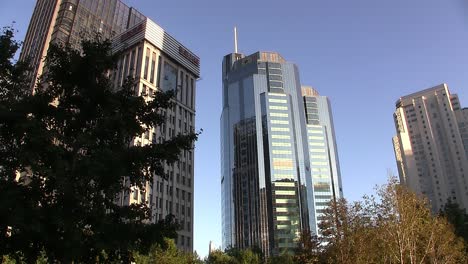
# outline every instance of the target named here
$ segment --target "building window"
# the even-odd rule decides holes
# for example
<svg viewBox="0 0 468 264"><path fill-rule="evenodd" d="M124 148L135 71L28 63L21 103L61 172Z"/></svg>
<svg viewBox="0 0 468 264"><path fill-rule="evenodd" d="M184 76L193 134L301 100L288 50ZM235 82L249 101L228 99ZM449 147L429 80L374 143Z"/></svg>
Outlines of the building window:
<svg viewBox="0 0 468 264"><path fill-rule="evenodd" d="M183 99L183 94L187 93L186 92L186 90L184 88L184 79L183 77L184 75L182 71L180 71L179 80L180 78L180 84L179 86L180 88L178 92L177 96L180 101L182 101L181 96Z"/></svg>
<svg viewBox="0 0 468 264"><path fill-rule="evenodd" d="M158 59L158 65L157 72L158 70L157 75L156 86L159 87L160 83L161 69L162 71L161 66L161 56L159 56Z"/></svg>
<svg viewBox="0 0 468 264"><path fill-rule="evenodd" d="M145 64L144 69L144 79L147 79L148 77L149 59L150 61L150 49L148 48L147 47L146 52Z"/></svg>
<svg viewBox="0 0 468 264"><path fill-rule="evenodd" d="M173 90L175 91L177 87L177 69L173 66L167 62L164 62L164 76L162 86L162 90L164 91Z"/></svg>
<svg viewBox="0 0 468 264"><path fill-rule="evenodd" d="M153 83L154 83L154 77L156 69L155 70L156 54L157 53L153 52L152 57L151 67L150 78L150 82Z"/></svg>
<svg viewBox="0 0 468 264"><path fill-rule="evenodd" d="M195 79L191 78L190 92L191 98L191 107L195 106L194 105L194 88L195 90L194 84L194 80Z"/></svg>
<svg viewBox="0 0 468 264"><path fill-rule="evenodd" d="M142 47L138 47L138 54L136 70L139 72L137 77L139 78L141 75L141 62L143 53L142 51Z"/></svg>

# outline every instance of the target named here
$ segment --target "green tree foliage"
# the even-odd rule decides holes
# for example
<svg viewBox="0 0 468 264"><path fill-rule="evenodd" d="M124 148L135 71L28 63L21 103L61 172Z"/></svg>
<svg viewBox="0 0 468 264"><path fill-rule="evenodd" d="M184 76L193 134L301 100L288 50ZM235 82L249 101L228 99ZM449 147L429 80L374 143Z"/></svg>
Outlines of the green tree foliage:
<svg viewBox="0 0 468 264"><path fill-rule="evenodd" d="M445 218L432 215L426 201L392 180L388 184L381 187L378 191L378 197L364 197L363 201L350 205L344 199L332 205L327 209L325 220L321 225L323 237L327 245L324 252L329 263L466 263L466 257L464 253L464 246L462 240L455 235L452 228Z"/></svg>
<svg viewBox="0 0 468 264"><path fill-rule="evenodd" d="M379 188L376 196L364 196L361 201L350 203L343 199L331 203L325 211L319 227L320 236L315 236L309 231L302 232L294 255L284 254L277 256L271 256L265 261L250 260L250 262L240 262L242 255L249 255L247 250L229 249L225 252L217 251L211 253L206 262L211 263L233 264L242 263L299 264L313 263L320 264L359 264L378 263L393 264L438 263L450 264L467 263L463 240L455 234L453 229L445 217L432 214L426 200L411 192L406 188L398 184L394 178ZM457 219L460 223L464 223L463 212L453 204L448 204L444 214Z"/></svg>
<svg viewBox="0 0 468 264"><path fill-rule="evenodd" d="M235 259L237 264L259 264L262 262L261 253L260 251L253 249L246 249L242 250L234 248L230 248L226 250L227 254Z"/></svg>
<svg viewBox="0 0 468 264"><path fill-rule="evenodd" d="M178 250L173 239L165 239L163 245L156 245L152 246L148 254L144 255L137 253L134 256L135 263L142 264L198 264L202 262L197 255L192 254L188 253Z"/></svg>
<svg viewBox="0 0 468 264"><path fill-rule="evenodd" d="M372 236L371 231L373 231L367 218L361 212L362 207L361 203L356 203L350 206L345 199L339 199L336 203L332 203L325 211L324 215L324 219L319 225L322 236L321 238L326 247L323 253L325 258L330 263L358 263L365 263L371 260L366 258L370 256L370 252L367 252L368 248L365 243Z"/></svg>
<svg viewBox="0 0 468 264"><path fill-rule="evenodd" d="M288 253L284 253L286 254L281 254L277 256L270 256L265 263L272 264L292 264L301 263L300 260L295 259L295 256L292 255ZM310 260L306 260L304 261L308 261ZM305 262L303 263L308 263L306 262ZM303 258L302 260L304 260Z"/></svg>
<svg viewBox="0 0 468 264"><path fill-rule="evenodd" d="M237 262L234 257L231 256L220 250L216 250L212 252L211 252L205 260L205 263L210 264L236 264Z"/></svg>
<svg viewBox="0 0 468 264"><path fill-rule="evenodd" d="M220 250L216 250L210 253L208 257L204 260L208 264L258 264L263 263L262 259L261 254L258 250L249 249L245 249L229 248L224 252Z"/></svg>
<svg viewBox="0 0 468 264"><path fill-rule="evenodd" d="M81 52L67 47L51 46L46 59L47 70L33 95L28 88L25 63L15 63L12 59L19 46L13 39L13 30L6 29L0 39L0 255L8 255L33 263L44 251L49 261L93 263L100 259L128 261L130 250L148 251L154 243L163 243L163 237L175 238L177 225L173 216L155 224L150 224L151 214L146 204L119 207L114 200L122 193L129 194L129 188L123 184L123 178L133 186L141 187L153 182L153 177L167 178L164 172L164 165L176 162L181 151L191 149L197 134L191 133L180 135L160 143L141 146L132 143L135 138L143 136L149 127L157 127L166 119L160 111L172 107L172 93L157 92L149 101L136 95L134 89L135 84L131 79L117 89L113 86L108 73L115 68L118 54L111 54L111 43L105 40L83 41Z"/></svg>
<svg viewBox="0 0 468 264"><path fill-rule="evenodd" d="M465 210L461 208L458 204L449 199L440 213L444 217L454 226L455 232L458 236L463 238L466 245L468 242L468 215ZM468 246L467 249L468 251Z"/></svg>
<svg viewBox="0 0 468 264"><path fill-rule="evenodd" d="M321 242L319 238L311 233L310 230L305 230L301 232L298 243L298 245L295 252L294 259L297 263L311 264L320 263L321 259Z"/></svg>

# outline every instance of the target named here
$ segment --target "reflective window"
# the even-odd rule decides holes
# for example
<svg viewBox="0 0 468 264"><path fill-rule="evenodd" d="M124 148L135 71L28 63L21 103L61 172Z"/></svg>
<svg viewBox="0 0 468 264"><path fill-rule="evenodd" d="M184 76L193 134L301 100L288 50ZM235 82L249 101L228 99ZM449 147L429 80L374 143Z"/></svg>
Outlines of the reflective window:
<svg viewBox="0 0 468 264"><path fill-rule="evenodd" d="M271 127L271 131L282 132L288 132L291 130L287 127Z"/></svg>
<svg viewBox="0 0 468 264"><path fill-rule="evenodd" d="M309 145L312 146L325 146L325 143L321 142L309 142Z"/></svg>
<svg viewBox="0 0 468 264"><path fill-rule="evenodd" d="M271 137L274 139L289 139L291 138L290 135L272 135Z"/></svg>
<svg viewBox="0 0 468 264"><path fill-rule="evenodd" d="M310 136L307 138L314 140L324 140L324 137L322 136Z"/></svg>
<svg viewBox="0 0 468 264"><path fill-rule="evenodd" d="M327 151L324 149L312 148L311 147L310 152L315 152L324 153Z"/></svg>
<svg viewBox="0 0 468 264"><path fill-rule="evenodd" d="M289 124L289 121L283 120L271 120L271 123L274 124Z"/></svg>
<svg viewBox="0 0 468 264"><path fill-rule="evenodd" d="M154 77L156 69L155 70L156 54L154 51L152 54L151 68L150 73L150 82L153 83L154 83Z"/></svg>
<svg viewBox="0 0 468 264"><path fill-rule="evenodd" d="M275 106L271 105L270 104L269 109L274 110L288 110L288 107L284 106Z"/></svg>
<svg viewBox="0 0 468 264"><path fill-rule="evenodd" d="M278 74L278 75L282 74L282 71L278 69L269 69L269 73L270 75L273 74Z"/></svg>
<svg viewBox="0 0 468 264"><path fill-rule="evenodd" d="M165 62L164 63L164 77L162 81L162 90L165 91L172 90L176 90L177 86L177 69L169 63L167 61Z"/></svg>
<svg viewBox="0 0 468 264"><path fill-rule="evenodd" d="M287 103L287 100L285 99L279 99L269 98L268 100L269 102L278 103Z"/></svg>
<svg viewBox="0 0 468 264"><path fill-rule="evenodd" d="M280 146L290 147L291 145L291 143L276 142L272 142L272 146L278 146L282 147Z"/></svg>
<svg viewBox="0 0 468 264"><path fill-rule="evenodd" d="M146 50L146 56L145 60L144 73L143 78L146 79L148 78L148 72L150 57L150 50L148 47Z"/></svg>

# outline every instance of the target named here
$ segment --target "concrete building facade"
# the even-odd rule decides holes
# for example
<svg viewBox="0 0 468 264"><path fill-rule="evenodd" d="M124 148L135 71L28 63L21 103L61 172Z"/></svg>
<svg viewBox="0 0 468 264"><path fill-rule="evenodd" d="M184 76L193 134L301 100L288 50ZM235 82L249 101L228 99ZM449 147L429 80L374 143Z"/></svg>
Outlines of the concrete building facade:
<svg viewBox="0 0 468 264"><path fill-rule="evenodd" d="M467 110L460 107L460 103L456 94L451 94L446 83L402 97L397 102L394 117L397 135L393 137L393 143L401 183L406 185L412 190L427 197L434 212L438 212L446 203L449 198L467 210L468 206L468 164L466 146Z"/></svg>
<svg viewBox="0 0 468 264"><path fill-rule="evenodd" d="M196 81L200 75L200 58L167 33L158 25L133 8L129 7L119 0L38 0L26 36L20 58L21 60L29 59L31 64L31 89L45 68L44 58L51 43L68 44L75 48L79 48L80 41L86 38L92 38L94 34L100 33L103 38L112 38L113 51L120 54L116 70L110 75L115 87L120 87L128 76L136 79L135 94L150 100L150 96L157 90L172 90L176 92L176 102L173 108L165 111L166 121L160 128L151 128L142 135L134 139L134 145L144 145L161 142L176 135L195 131L195 109ZM142 190L132 187L132 192L124 192L116 202L122 206L137 203L146 203L151 209L153 222L159 221L171 214L180 222L182 229L178 231L177 246L185 251L193 251L194 151L183 151L178 162L171 166L166 166L165 173L169 176L167 181L155 176L154 182Z"/></svg>
<svg viewBox="0 0 468 264"><path fill-rule="evenodd" d="M158 25L148 18L142 22L116 36L113 42L113 50L120 53L117 69L110 75L116 87L120 87L128 76L137 80L135 87L135 94L142 96L148 100L158 90L166 91L171 90L176 93L176 103L173 108L165 111L166 121L161 127L148 129L144 134L134 139L134 145L144 145L162 142L176 135L195 131L195 107L196 81L200 75L200 59L187 48L168 34ZM152 187L148 184L144 190L133 187L131 193L123 192L118 202L122 205L128 205L134 203L147 203L152 211L152 218L154 222L164 219L167 215L174 215L181 225L182 229L178 233L177 246L187 251L193 251L194 179L194 151L185 151L180 155L180 160L173 165L166 165L165 172L169 176L167 181L155 176Z"/></svg>

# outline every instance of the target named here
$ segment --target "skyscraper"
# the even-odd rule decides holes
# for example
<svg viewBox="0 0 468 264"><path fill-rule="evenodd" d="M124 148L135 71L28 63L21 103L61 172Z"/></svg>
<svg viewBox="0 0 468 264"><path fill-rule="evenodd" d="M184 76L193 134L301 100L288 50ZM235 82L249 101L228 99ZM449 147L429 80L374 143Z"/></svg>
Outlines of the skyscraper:
<svg viewBox="0 0 468 264"><path fill-rule="evenodd" d="M221 170L223 247L231 247L241 248L260 247L265 255L273 255L294 249L301 231L307 229L317 233L315 204L320 205L342 195L338 168L332 173L330 156L326 151L332 149L336 152L335 142L330 143L330 149L325 144L335 139L333 134L327 139L327 124L333 130L331 119L324 116L330 113L328 107L321 117L311 114L320 107L315 103L307 103L317 98L302 94L297 66L283 59L280 54L272 52L258 52L248 56L238 53L233 53L225 56L223 62L223 108L221 118ZM306 109L310 112L311 131L316 128L321 134L310 132L316 136L307 136ZM311 163L318 166L324 166L323 171L318 167L311 171ZM311 154L318 150L320 154ZM310 149L309 144L316 147ZM338 167L337 158L334 162Z"/></svg>
<svg viewBox="0 0 468 264"><path fill-rule="evenodd" d="M149 19L142 22L116 36L113 41L114 51L120 53L117 69L112 73L111 77L116 87L120 87L128 76L136 79L135 93L148 99L157 90L167 91L172 90L176 92L176 103L173 108L163 112L167 117L165 123L161 127L151 129L139 137L134 139L134 145L147 145L153 143L160 143L176 135L195 131L195 101L196 81L200 74L200 61L198 57L182 44L167 33L158 25ZM148 184L144 190L133 186L131 193L123 192L118 203L122 205L128 205L134 203L147 203L152 211L152 220L155 222L163 219L170 214L174 215L181 225L181 229L178 233L177 246L187 251L193 251L193 215L194 205L193 201L194 185L194 151L183 151L178 162L172 166L166 165L165 171L169 176L168 181L156 176L152 185Z"/></svg>
<svg viewBox="0 0 468 264"><path fill-rule="evenodd" d="M320 96L316 90L310 87L302 86L302 92L306 116L306 127L309 150L310 164L311 174L313 186L313 200L309 200L309 206L315 208L309 211L309 217L311 224L310 228L317 233L318 225L324 210L328 205L331 199L343 197L340 168L332 114L330 100L325 96Z"/></svg>
<svg viewBox="0 0 468 264"><path fill-rule="evenodd" d="M101 33L103 38L112 38L113 52L120 52L117 69L110 74L115 87L120 87L127 77L136 79L135 94L148 98L157 90L176 90L176 104L165 112L167 120L160 128L152 128L144 134L134 139L132 144L143 145L161 142L181 133L193 132L195 127L195 107L196 81L200 75L200 59L186 47L166 32L158 25L134 9L117 0L38 0L27 32L20 59L30 58L33 70L31 77L31 88L46 67L43 60L51 43L67 43L77 49L83 38L91 38L96 32ZM175 215L182 228L178 232L177 247L187 251L193 251L193 214L194 172L194 151L183 151L178 162L171 166L166 166L165 171L169 176L168 181L157 177L142 190L131 186L131 192L124 192L115 202L121 205L127 205L135 203L146 203L151 209L153 222L161 220L170 214Z"/></svg>
<svg viewBox="0 0 468 264"><path fill-rule="evenodd" d="M393 142L398 169L401 182L417 193L424 195L428 198L434 212L440 211L449 199L457 203L463 208L468 209L468 184L467 179L468 175L467 144L467 109L461 109L457 94L450 94L447 84L442 84L431 88L402 97L397 102L394 117L397 135L393 137Z"/></svg>
<svg viewBox="0 0 468 264"><path fill-rule="evenodd" d="M31 71L29 77L31 81L31 89L33 89L35 84L42 73L44 69L44 59L51 43L55 43L70 44L72 47L79 48L80 41L84 38L91 38L94 34L99 33L105 38L109 38L123 31L144 20L146 17L133 8L129 7L119 0L37 0L37 1L25 38L20 56L20 60L30 59Z"/></svg>

